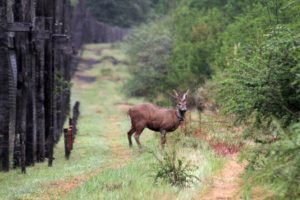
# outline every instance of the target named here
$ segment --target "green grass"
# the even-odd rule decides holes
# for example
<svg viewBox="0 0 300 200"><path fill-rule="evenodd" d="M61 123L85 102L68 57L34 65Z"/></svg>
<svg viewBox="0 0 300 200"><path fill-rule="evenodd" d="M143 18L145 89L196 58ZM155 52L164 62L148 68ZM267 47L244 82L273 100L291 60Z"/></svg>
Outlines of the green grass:
<svg viewBox="0 0 300 200"><path fill-rule="evenodd" d="M201 142L191 137L184 137L180 131L168 135L168 148L176 148L179 156L191 161L199 168L194 173L202 180L190 188L182 189L173 187L166 183L154 184L151 174L152 166L155 161L154 156L147 151L160 152L158 135L146 129L141 137L141 141L144 147L144 151L139 151L134 143L134 149L128 150L127 132L130 126L126 113L117 106L123 104L134 104L143 102L143 99L128 98L123 95L122 86L129 76L127 66L123 63L116 65L106 62L95 64L91 70L80 72L84 75L97 77L94 83L88 83L75 79L72 90L72 102L79 100L81 104L81 115L79 121L79 131L74 145L74 149L69 160L65 160L64 153L63 139L56 145L54 167L48 168L46 163L37 164L32 167L28 167L26 176L18 170L13 170L8 173L0 173L0 199L42 199L46 197L53 199L190 199L208 184L207 180L218 170L222 167L223 159L218 158L210 149L205 142ZM122 52L108 44L84 46L83 58L99 60L103 56L113 56L120 61L126 61L126 58ZM67 193L60 191L64 184L76 179L76 177L86 177L84 181ZM125 155L129 161L120 161L120 157L114 157L114 145L118 145L118 151L129 151Z"/></svg>
<svg viewBox="0 0 300 200"><path fill-rule="evenodd" d="M176 146L173 142L175 136L170 135L168 148L176 148L180 158L190 161L199 168L194 173L201 181L196 183L190 188L178 188L164 182L154 183L153 172L153 165L156 161L153 155L149 151L153 151L157 153L161 153L158 146L158 137L154 137L151 133L144 133L142 136L142 142L145 148L140 153L135 147L132 153L133 157L132 161L124 167L120 168L107 170L91 179L76 189L69 193L66 199L108 199L150 199L191 199L199 194L200 190L205 188L209 182L209 178L218 170L223 166L223 160L212 153L207 145L192 138L181 138L180 142ZM192 147L184 147L185 142L198 142L198 146L196 148Z"/></svg>

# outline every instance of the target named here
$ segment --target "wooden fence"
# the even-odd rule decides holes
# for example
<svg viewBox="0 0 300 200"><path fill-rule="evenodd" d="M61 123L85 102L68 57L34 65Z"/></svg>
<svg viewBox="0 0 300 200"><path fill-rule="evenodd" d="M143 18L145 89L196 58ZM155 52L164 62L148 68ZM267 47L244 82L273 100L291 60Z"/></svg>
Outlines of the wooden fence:
<svg viewBox="0 0 300 200"><path fill-rule="evenodd" d="M69 120L69 127L65 129L64 130L64 135L65 153L65 158L68 159L69 159L71 152L73 149L73 145L77 132L77 122L80 114L79 107L80 106L80 102L77 101L74 106L73 109L72 119L71 117Z"/></svg>
<svg viewBox="0 0 300 200"><path fill-rule="evenodd" d="M77 5L74 10L73 15L72 26L73 32L72 30L73 46L76 48L80 48L82 44L91 43L105 43L109 42L109 43L118 41L122 40L125 35L127 34L128 30L123 28L118 27L109 25L98 21L92 16L87 8L84 0L79 0Z"/></svg>
<svg viewBox="0 0 300 200"><path fill-rule="evenodd" d="M85 39L84 27L77 26L78 24L85 25L86 30L96 28L91 26L97 22L86 22L87 18L80 18L77 16L88 13L85 7L82 11L84 0L80 0L77 9L72 9L69 0L0 0L0 170L7 171L13 167L21 167L22 172L26 173L26 166L32 165L36 162L42 162L48 159L48 165L52 167L54 146L58 141L62 132L64 124L70 112L70 81L77 65L76 51L83 43L92 42ZM114 41L122 38L127 32L120 29ZM101 33L101 29L93 32L95 38L100 36L94 33ZM116 29L108 26L107 30Z"/></svg>

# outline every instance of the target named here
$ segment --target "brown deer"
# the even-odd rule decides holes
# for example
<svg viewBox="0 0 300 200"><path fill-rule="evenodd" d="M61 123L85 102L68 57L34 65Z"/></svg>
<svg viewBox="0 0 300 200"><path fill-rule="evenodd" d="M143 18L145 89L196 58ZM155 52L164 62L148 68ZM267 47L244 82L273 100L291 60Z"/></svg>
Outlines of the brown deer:
<svg viewBox="0 0 300 200"><path fill-rule="evenodd" d="M168 109L159 107L150 103L138 105L134 106L129 109L128 114L131 120L131 129L127 132L128 136L129 146L132 147L132 142L131 138L133 134L138 145L141 149L141 144L139 138L145 128L149 129L156 132L160 132L160 142L163 149L166 142L166 133L175 131L184 119L185 112L187 111L187 99L188 91L182 95L178 95L178 93L174 90L177 106L176 104L176 109Z"/></svg>

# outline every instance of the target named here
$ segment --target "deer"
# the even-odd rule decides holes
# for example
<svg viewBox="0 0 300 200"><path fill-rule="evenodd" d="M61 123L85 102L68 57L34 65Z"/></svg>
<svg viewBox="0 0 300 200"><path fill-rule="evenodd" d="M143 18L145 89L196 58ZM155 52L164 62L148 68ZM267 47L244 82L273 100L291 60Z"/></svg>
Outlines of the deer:
<svg viewBox="0 0 300 200"><path fill-rule="evenodd" d="M184 120L187 109L187 97L189 90L186 91L183 95L179 95L175 90L173 90L176 100L176 108L172 109L163 108L153 104L149 103L142 104L131 107L128 111L128 115L131 121L131 129L127 132L129 147L132 147L132 135L134 134L135 141L140 149L142 148L139 138L145 128L147 128L155 132L160 132L160 141L161 147L163 150L166 142L166 135L167 133L175 131Z"/></svg>

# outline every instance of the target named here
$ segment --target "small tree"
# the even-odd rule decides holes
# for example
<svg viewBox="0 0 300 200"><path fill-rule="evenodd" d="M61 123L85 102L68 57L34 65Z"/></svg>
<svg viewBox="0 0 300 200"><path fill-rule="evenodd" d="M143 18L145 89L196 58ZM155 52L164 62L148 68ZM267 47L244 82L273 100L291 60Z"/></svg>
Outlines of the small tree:
<svg viewBox="0 0 300 200"><path fill-rule="evenodd" d="M191 184L200 179L193 174L193 173L196 169L196 167L189 162L187 162L184 160L177 157L177 154L175 149L171 150L173 151L168 151L164 152L163 156L161 157L153 153L154 157L155 157L157 162L153 165L154 179L156 183L159 179L160 179L167 182L174 186L183 187L187 187Z"/></svg>

